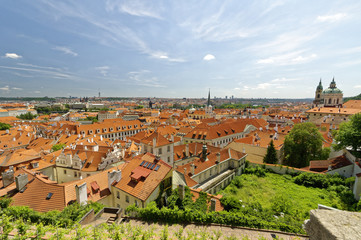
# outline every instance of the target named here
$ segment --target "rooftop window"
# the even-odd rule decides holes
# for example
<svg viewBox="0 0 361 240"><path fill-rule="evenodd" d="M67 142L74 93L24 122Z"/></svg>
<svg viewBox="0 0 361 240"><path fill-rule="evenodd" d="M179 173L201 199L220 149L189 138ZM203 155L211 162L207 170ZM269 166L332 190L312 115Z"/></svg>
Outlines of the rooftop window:
<svg viewBox="0 0 361 240"><path fill-rule="evenodd" d="M53 193L49 192L47 195L46 200L50 200L53 195Z"/></svg>

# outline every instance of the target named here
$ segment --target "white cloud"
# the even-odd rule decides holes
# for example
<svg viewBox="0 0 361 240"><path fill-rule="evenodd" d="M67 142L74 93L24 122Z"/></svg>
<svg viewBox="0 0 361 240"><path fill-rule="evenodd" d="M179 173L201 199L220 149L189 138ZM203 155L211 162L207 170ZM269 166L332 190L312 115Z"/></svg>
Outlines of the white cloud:
<svg viewBox="0 0 361 240"><path fill-rule="evenodd" d="M6 53L4 57L7 58L15 59L19 59L23 57L15 53Z"/></svg>
<svg viewBox="0 0 361 240"><path fill-rule="evenodd" d="M273 83L288 82L292 81L296 81L299 79L293 78L287 78L283 77L281 78L277 78L270 81Z"/></svg>
<svg viewBox="0 0 361 240"><path fill-rule="evenodd" d="M158 79L157 77L152 77L146 76L150 73L152 73L148 70L142 70L140 71L133 71L128 73L128 76L132 83L134 83L139 86L153 87L158 88L162 88L167 87L161 83Z"/></svg>
<svg viewBox="0 0 361 240"><path fill-rule="evenodd" d="M13 87L11 88L14 90L23 90L23 88Z"/></svg>
<svg viewBox="0 0 361 240"><path fill-rule="evenodd" d="M173 58L169 57L166 53L160 52L154 52L149 55L153 58L162 59L166 60L170 62L185 62L186 60L182 58Z"/></svg>
<svg viewBox="0 0 361 240"><path fill-rule="evenodd" d="M201 39L205 41L214 42L232 41L238 39L246 38L257 35L264 27L246 25L247 18L250 14L250 9L246 9L235 1L213 1L215 2L209 1L205 4L201 1L198 0L199 4L193 4L192 7L193 11L198 10L197 14L189 14L188 10L180 13L180 14L184 16L180 21L179 26L191 32L194 38ZM230 11L234 14L229 14Z"/></svg>
<svg viewBox="0 0 361 240"><path fill-rule="evenodd" d="M57 46L52 49L59 51L60 51L66 54L71 55L75 57L75 56L79 56L77 55L79 54L73 51L69 48L64 46Z"/></svg>
<svg viewBox="0 0 361 240"><path fill-rule="evenodd" d="M361 85L357 85L355 86L353 87L355 88L361 88Z"/></svg>
<svg viewBox="0 0 361 240"><path fill-rule="evenodd" d="M241 89L237 87L235 88L233 89L235 90L239 90Z"/></svg>
<svg viewBox="0 0 361 240"><path fill-rule="evenodd" d="M108 66L103 66L99 67L94 68L99 71L103 76L107 76L108 72L108 70L111 68Z"/></svg>
<svg viewBox="0 0 361 240"><path fill-rule="evenodd" d="M300 54L305 51L295 51L297 52L286 53L288 54L279 55L263 59L258 60L257 63L258 64L268 64L283 65L287 65L300 64L305 63L311 61L316 58L317 58L317 55L313 53L314 54L306 55L300 55Z"/></svg>
<svg viewBox="0 0 361 240"><path fill-rule="evenodd" d="M344 13L337 13L339 14L327 15L319 16L317 17L317 21L322 22L335 22L339 21L343 19L348 15Z"/></svg>
<svg viewBox="0 0 361 240"><path fill-rule="evenodd" d="M34 93L38 94L42 92L40 91L34 91Z"/></svg>
<svg viewBox="0 0 361 240"><path fill-rule="evenodd" d="M203 60L208 61L214 60L215 58L215 56L211 54L208 54L204 56L203 59Z"/></svg>
<svg viewBox="0 0 361 240"><path fill-rule="evenodd" d="M26 72L34 77L39 76L40 76L57 79L65 79L77 81L81 79L80 78L74 74L72 73L67 72L62 69L58 68L43 66L39 66L31 64L25 64L20 63L16 64L21 66L20 67L16 66L15 67L7 66L1 66L0 64L0 68L5 69L14 70L14 72L19 72L17 71Z"/></svg>
<svg viewBox="0 0 361 240"><path fill-rule="evenodd" d="M151 6L152 2L153 1L137 1L139 0L126 1L128 2L122 1L111 0L106 2L106 10L109 11L114 11L115 9L122 13L125 13L133 16L144 17L149 17L158 19L162 19L162 18L158 12L160 8L160 7L156 6L158 7Z"/></svg>
<svg viewBox="0 0 361 240"><path fill-rule="evenodd" d="M1 87L0 90L5 91L9 91L10 89L8 85L7 86Z"/></svg>

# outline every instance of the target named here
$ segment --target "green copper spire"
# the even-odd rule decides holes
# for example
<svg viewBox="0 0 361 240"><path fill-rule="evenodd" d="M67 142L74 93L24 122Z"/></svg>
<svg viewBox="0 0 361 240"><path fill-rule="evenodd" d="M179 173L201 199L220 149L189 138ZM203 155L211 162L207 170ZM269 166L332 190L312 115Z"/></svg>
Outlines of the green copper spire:
<svg viewBox="0 0 361 240"><path fill-rule="evenodd" d="M317 85L317 90L323 90L323 86L322 85L321 78L318 86Z"/></svg>

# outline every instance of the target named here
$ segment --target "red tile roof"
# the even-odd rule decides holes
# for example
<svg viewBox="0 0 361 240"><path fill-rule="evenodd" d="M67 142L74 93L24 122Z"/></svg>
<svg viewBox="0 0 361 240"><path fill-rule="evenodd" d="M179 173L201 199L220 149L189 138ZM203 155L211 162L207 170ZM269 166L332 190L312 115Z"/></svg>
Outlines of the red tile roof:
<svg viewBox="0 0 361 240"><path fill-rule="evenodd" d="M114 186L119 189L143 201L149 198L152 193L170 172L171 172L172 168L170 165L161 160L156 161L154 154L146 153L145 154L137 156L130 161L128 163L122 170L122 179L116 184ZM149 171L146 169L140 172L135 169L140 169L140 165L143 161L150 162L153 164L157 164L160 168L155 167ZM140 178L137 182L136 179L132 179L132 175L135 174L137 178L140 174L144 174L147 176ZM148 176L146 174L149 172Z"/></svg>

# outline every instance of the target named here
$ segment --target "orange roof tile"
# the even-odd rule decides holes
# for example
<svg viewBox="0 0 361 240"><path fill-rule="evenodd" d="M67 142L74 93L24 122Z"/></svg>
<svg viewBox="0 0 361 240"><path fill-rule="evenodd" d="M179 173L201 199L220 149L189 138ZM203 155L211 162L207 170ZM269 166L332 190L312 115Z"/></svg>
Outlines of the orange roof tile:
<svg viewBox="0 0 361 240"><path fill-rule="evenodd" d="M122 179L114 186L117 188L135 197L144 201L149 198L152 193L164 179L172 169L172 167L166 163L161 160L157 161L155 160L155 156L149 153L145 153L145 154L137 156L130 161L128 163L122 170ZM140 172L135 169L140 169L140 165L143 161L158 165L160 168L154 167L152 171L151 167L148 175L144 172ZM132 175L136 173L137 174L145 174L146 176L141 178L137 181L133 178L132 180Z"/></svg>

